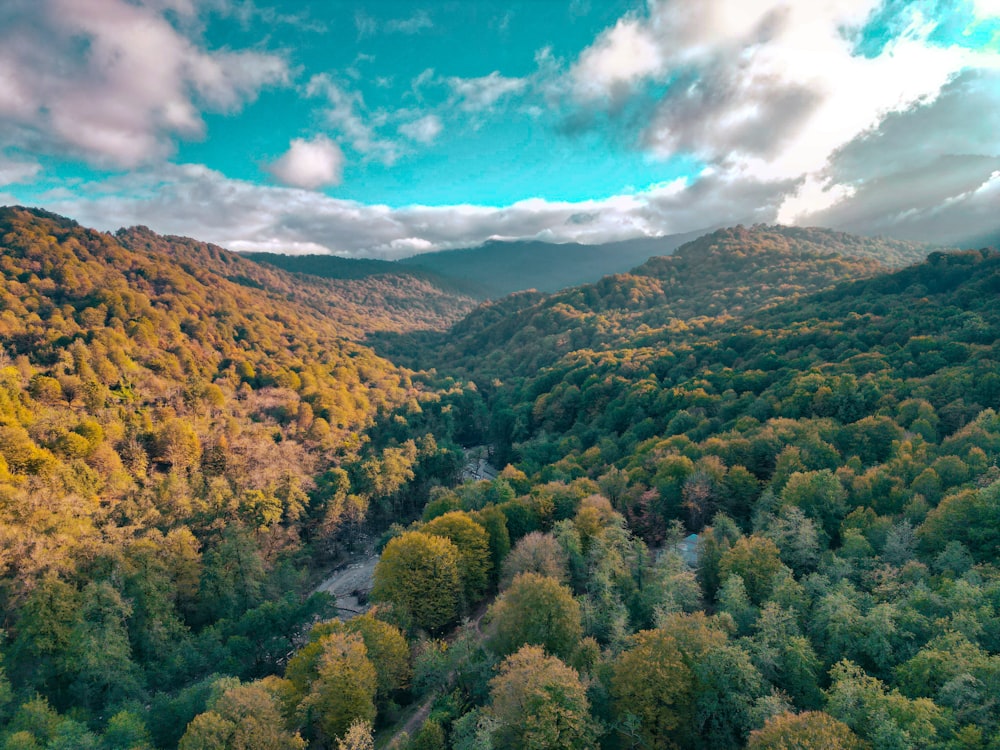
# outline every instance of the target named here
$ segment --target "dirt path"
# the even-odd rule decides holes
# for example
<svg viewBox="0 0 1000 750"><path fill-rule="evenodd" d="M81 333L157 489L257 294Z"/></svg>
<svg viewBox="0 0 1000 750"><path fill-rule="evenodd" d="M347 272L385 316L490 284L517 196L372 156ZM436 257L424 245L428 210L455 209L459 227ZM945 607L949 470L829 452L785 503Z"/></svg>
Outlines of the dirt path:
<svg viewBox="0 0 1000 750"><path fill-rule="evenodd" d="M367 592L371 591L374 569L380 557L376 554L370 554L336 570L322 583L316 588L316 592L327 592L333 594L336 598L336 605L339 611L339 617L346 618L366 612L370 606L367 601ZM364 592L364 603L359 601L358 592Z"/></svg>
<svg viewBox="0 0 1000 750"><path fill-rule="evenodd" d="M393 735L382 747L391 750L400 742L404 733L412 738L428 718L434 703L442 691L438 690L431 693L409 719ZM488 609L491 602L485 602L473 614L473 618L468 624L481 639L483 635L480 626L481 621ZM455 628L446 640L451 644L465 628ZM450 685L454 677L454 672L450 672L446 681Z"/></svg>

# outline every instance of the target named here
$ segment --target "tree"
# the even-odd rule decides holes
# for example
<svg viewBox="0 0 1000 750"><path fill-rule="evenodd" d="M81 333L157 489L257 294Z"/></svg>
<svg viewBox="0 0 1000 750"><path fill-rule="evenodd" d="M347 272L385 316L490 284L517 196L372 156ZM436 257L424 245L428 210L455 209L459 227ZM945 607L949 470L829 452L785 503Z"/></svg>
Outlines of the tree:
<svg viewBox="0 0 1000 750"><path fill-rule="evenodd" d="M751 750L865 750L869 746L855 735L848 726L825 713L816 711L799 714L784 713L769 719L762 728L752 732L747 748Z"/></svg>
<svg viewBox="0 0 1000 750"><path fill-rule="evenodd" d="M834 538L847 510L845 490L835 475L828 468L820 471L802 472L793 473L780 494L782 503L798 507L809 517L817 521L830 539Z"/></svg>
<svg viewBox="0 0 1000 750"><path fill-rule="evenodd" d="M329 743L346 733L353 722L360 720L370 722L374 720L376 713L374 700L377 688L377 675L374 667L367 657L367 650L361 637L354 634L333 633L317 641L320 649L315 662L315 671L296 712L313 731L315 736ZM293 671L291 662L288 671Z"/></svg>
<svg viewBox="0 0 1000 750"><path fill-rule="evenodd" d="M466 602L471 605L482 598L489 583L492 566L489 536L484 528L473 520L467 513L460 511L452 511L436 518L426 524L422 528L423 533L443 537L452 541L459 552L459 570Z"/></svg>
<svg viewBox="0 0 1000 750"><path fill-rule="evenodd" d="M338 741L338 750L374 750L374 742L371 723L361 720L355 720L348 728L347 732Z"/></svg>
<svg viewBox="0 0 1000 750"><path fill-rule="evenodd" d="M946 728L946 716L942 710L927 698L908 699L896 690L891 690L878 679L867 674L857 664L844 660L835 665L830 674L832 683L827 695L827 710L834 717L843 722L863 738L879 748L901 748L917 750L936 746L942 730Z"/></svg>
<svg viewBox="0 0 1000 750"><path fill-rule="evenodd" d="M501 664L498 675L491 682L491 701L489 712L497 722L494 732L494 746L532 750L589 750L596 745L596 728L590 716L590 708L585 689L577 672L536 646L525 645Z"/></svg>
<svg viewBox="0 0 1000 750"><path fill-rule="evenodd" d="M278 695L280 687L273 677L257 682L244 684L230 680L218 683L223 692L209 701L206 711L191 721L179 743L178 750L304 750L306 744L299 735L286 727Z"/></svg>
<svg viewBox="0 0 1000 750"><path fill-rule="evenodd" d="M778 547L769 539L755 535L738 539L722 556L719 563L720 579L724 582L730 575L739 575L743 579L747 593L754 604L760 605L769 598L776 576L783 568Z"/></svg>
<svg viewBox="0 0 1000 750"><path fill-rule="evenodd" d="M461 595L461 584L458 565L459 555L458 549L449 539L420 532L406 532L390 541L386 546L375 569L372 599L389 602L406 619L416 626L430 630L440 630L455 620L458 615Z"/></svg>
<svg viewBox="0 0 1000 750"><path fill-rule="evenodd" d="M500 584L501 589L507 589L519 573L531 572L551 578L564 583L567 579L568 556L560 544L552 535L539 532L533 532L521 538L504 561Z"/></svg>
<svg viewBox="0 0 1000 750"><path fill-rule="evenodd" d="M638 731L647 747L674 747L675 734L680 727L689 727L693 721L693 690L694 676L684 659L676 639L664 629L639 631L630 639L629 646L613 663L610 690L616 716L622 721L633 715L638 719Z"/></svg>
<svg viewBox="0 0 1000 750"><path fill-rule="evenodd" d="M313 644L331 633L356 633L362 637L367 651L367 656L376 670L377 682L377 694L380 701L387 701L393 693L406 687L412 675L409 645L401 631L395 626L377 619L369 612L346 621L333 620L316 625L309 634L310 640Z"/></svg>
<svg viewBox="0 0 1000 750"><path fill-rule="evenodd" d="M525 644L541 646L549 653L568 659L582 637L581 611L569 588L555 580L533 573L523 573L516 577L510 587L490 608L488 616L494 630L490 646L501 655L511 654Z"/></svg>

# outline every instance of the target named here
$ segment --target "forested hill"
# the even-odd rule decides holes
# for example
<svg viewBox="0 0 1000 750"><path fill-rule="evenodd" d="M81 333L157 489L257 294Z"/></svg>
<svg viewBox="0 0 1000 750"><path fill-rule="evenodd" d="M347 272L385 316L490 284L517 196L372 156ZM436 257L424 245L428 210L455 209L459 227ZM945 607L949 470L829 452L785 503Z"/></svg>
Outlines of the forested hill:
<svg viewBox="0 0 1000 750"><path fill-rule="evenodd" d="M374 747L447 750L547 748L764 750L807 746L835 750L997 750L1000 727L1000 304L1000 252L934 252L918 264L891 270L922 249L813 230L755 227L718 231L629 273L550 296L526 291L484 306L453 329L457 349L426 349L430 370L413 373L377 356L356 337L432 324L390 305L370 315L334 282L288 274L191 240L161 237L141 228L106 235L40 211L3 209L0 223L0 749L105 750ZM341 623L314 581L366 537L378 540L369 612ZM462 483L463 448L487 453L499 475ZM375 305L386 298L367 279L349 280Z"/></svg>
<svg viewBox="0 0 1000 750"><path fill-rule="evenodd" d="M325 276L313 274L294 275L279 270L281 263L264 266L218 247L187 238L160 236L142 227L134 227L116 232L115 238L125 247L178 259L186 271L194 274L199 270L210 272L215 280L222 280L284 297L330 317L330 322L342 335L359 338L373 331L441 330L457 320L474 307L474 300L467 294L416 274L379 274L365 273ZM286 271L298 271L293 266Z"/></svg>
<svg viewBox="0 0 1000 750"><path fill-rule="evenodd" d="M307 572L356 538L374 497L382 501L407 482L448 481L460 457L415 431L384 455L368 445L367 429L396 408L425 397L406 373L354 340L369 330L439 324L437 313L412 311L374 284L340 294L335 284L309 282L256 264L213 246L136 229L101 234L40 210L0 209L0 632L0 746L37 737L41 746L70 748L149 747L148 728L157 747L175 747L190 718L184 701L204 701L214 675L263 676L274 671L317 615L332 615L329 598L311 596ZM144 726L134 741L97 745L86 723L104 730L125 731L137 721ZM58 716L70 709L78 721Z"/></svg>
<svg viewBox="0 0 1000 750"><path fill-rule="evenodd" d="M921 260L930 252L930 247L887 239L859 237L824 229L757 226L721 229L685 244L670 256L652 258L628 274L617 275L542 298L521 296L483 305L459 323L442 339L440 348L429 350L420 363L425 366L447 366L478 374L484 379L529 373L571 351L584 348L599 349L628 342L653 340L667 329L693 319L735 317L778 302L822 290L844 280L857 279Z"/></svg>
<svg viewBox="0 0 1000 750"><path fill-rule="evenodd" d="M502 242L496 240L476 248L421 254L398 261L400 265L432 272L438 276L454 280L479 291L483 298L498 298L515 292L532 289L549 292L595 281L603 276L626 271L654 256L668 255L685 242L697 236L700 231L657 238L646 238L596 245L584 245L575 243L557 244L535 241Z"/></svg>
<svg viewBox="0 0 1000 750"><path fill-rule="evenodd" d="M469 297L484 298L485 292L471 283L444 277L419 267L409 267L400 263L375 259L346 258L330 255L290 255L260 252L256 253L239 253L244 257L259 263L264 263L290 272L328 279L349 280L359 280L381 277L383 282L395 285L412 285L419 288L432 287L436 295L454 296L456 308L467 311Z"/></svg>

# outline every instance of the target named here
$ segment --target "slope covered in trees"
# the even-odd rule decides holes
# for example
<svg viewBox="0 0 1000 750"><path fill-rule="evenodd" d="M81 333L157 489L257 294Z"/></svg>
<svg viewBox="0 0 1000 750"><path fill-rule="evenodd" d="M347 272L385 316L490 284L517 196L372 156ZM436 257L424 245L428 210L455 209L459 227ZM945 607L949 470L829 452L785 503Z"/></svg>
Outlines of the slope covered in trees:
<svg viewBox="0 0 1000 750"><path fill-rule="evenodd" d="M923 263L889 272L922 250L815 231L760 227L721 231L629 274L549 297L528 292L482 308L455 328L456 348L423 351L436 371L403 371L351 339L369 330L402 330L406 323L390 314L336 318L318 286L195 243L133 231L115 239L47 215L4 213L2 327L7 354L0 369L0 553L5 639L0 645L0 748L361 748L384 743L411 710L426 718L400 748L885 748L947 750L998 748L1000 664L1000 306L1000 253L933 253ZM334 623L330 600L310 595L304 576L363 530L381 534L371 613ZM494 481L458 483L460 446L485 446L501 471Z"/></svg>
<svg viewBox="0 0 1000 750"><path fill-rule="evenodd" d="M435 338L441 345L425 349L419 365L474 373L480 381L533 372L569 352L584 349L600 350L625 344L633 346L656 341L693 321L722 320L740 316L756 309L824 289L844 280L862 278L923 259L930 250L925 246L877 238L862 238L828 230L759 226L748 229L741 227L719 230L682 245L672 256L652 258L629 273L606 277L597 282L543 297L519 295L483 305L455 326L446 337Z"/></svg>
<svg viewBox="0 0 1000 750"><path fill-rule="evenodd" d="M328 596L309 596L309 570L355 538L371 503L401 508L407 497L401 488L454 474L460 458L416 432L389 450L371 446L366 432L384 414L427 397L406 373L353 340L371 330L437 324L440 318L393 303L372 286L337 295L337 287L270 270L210 245L135 229L105 235L44 212L13 208L0 211L0 627L5 632L0 667L0 722L5 746L92 747L95 731L139 734L121 747L174 746L195 714L219 698L219 727L268 693L239 691L230 698L210 693L217 675L246 679L273 674L315 617L333 613Z"/></svg>
<svg viewBox="0 0 1000 750"><path fill-rule="evenodd" d="M464 314L469 311L469 297L483 298L483 292L473 285L444 277L423 269L407 267L399 263L374 259L345 258L331 255L287 255L272 253L241 253L241 256L259 263L264 263L294 273L328 279L359 281L382 277L379 281L383 284L401 288L413 287L415 293L432 293L437 296L454 297L455 310ZM355 285L338 285L344 289L352 289Z"/></svg>

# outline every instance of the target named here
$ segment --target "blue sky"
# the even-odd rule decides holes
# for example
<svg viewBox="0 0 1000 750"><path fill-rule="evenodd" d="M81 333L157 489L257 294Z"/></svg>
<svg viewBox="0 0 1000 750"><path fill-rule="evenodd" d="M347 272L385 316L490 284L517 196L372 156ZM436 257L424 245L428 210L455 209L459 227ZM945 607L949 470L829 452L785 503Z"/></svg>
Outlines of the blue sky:
<svg viewBox="0 0 1000 750"><path fill-rule="evenodd" d="M599 0L303 2L256 0L6 0L0 7L0 202L41 205L103 229L137 223L238 249L389 257L522 237L591 243L757 221L812 224L949 243L1000 227L1000 0L700 0Z"/></svg>

